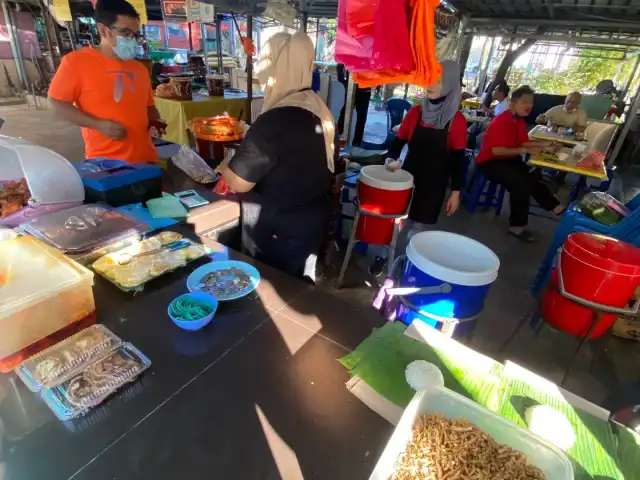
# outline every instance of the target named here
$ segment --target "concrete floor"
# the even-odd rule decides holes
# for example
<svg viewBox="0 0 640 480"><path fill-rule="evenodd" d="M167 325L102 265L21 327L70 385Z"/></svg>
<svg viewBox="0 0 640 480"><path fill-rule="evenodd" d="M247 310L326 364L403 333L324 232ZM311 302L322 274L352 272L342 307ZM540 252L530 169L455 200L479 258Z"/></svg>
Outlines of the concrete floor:
<svg viewBox="0 0 640 480"><path fill-rule="evenodd" d="M531 216L530 227L538 235L538 241L532 245L522 243L506 235L508 211L496 218L492 213L477 213L472 215L462 209L453 216L441 218L439 228L472 237L488 246L499 256L501 263L500 274L492 288L471 343L472 347L488 355L498 358L497 349L514 329L517 322L530 306L532 301L529 291L538 267L557 224L554 220ZM621 385L637 380L640 361L640 343L612 337L608 339L600 355L592 362L594 350L588 346L577 360L565 388L598 404ZM50 110L37 110L23 106L0 107L0 118L5 118L5 124L0 132L5 135L18 136L52 149L72 161L80 161L83 157L83 143L78 129L55 118ZM560 381L564 368L577 344L576 339L545 327L537 337L528 329L520 334L501 358L510 359L556 382ZM354 302L370 306L375 282L366 272L367 260L362 258L354 261L348 273L345 288L334 293ZM369 118L365 140L377 141L381 135L381 129L386 129L386 118L377 111Z"/></svg>

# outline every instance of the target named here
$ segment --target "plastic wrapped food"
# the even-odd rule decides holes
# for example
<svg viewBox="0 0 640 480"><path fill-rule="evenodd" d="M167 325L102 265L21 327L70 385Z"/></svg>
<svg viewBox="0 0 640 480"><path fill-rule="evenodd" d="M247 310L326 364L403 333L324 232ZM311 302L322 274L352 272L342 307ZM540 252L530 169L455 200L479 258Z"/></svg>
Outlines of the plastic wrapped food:
<svg viewBox="0 0 640 480"><path fill-rule="evenodd" d="M159 241L161 245L165 245L172 242L181 240L184 236L176 232L170 231L163 231L153 237Z"/></svg>
<svg viewBox="0 0 640 480"><path fill-rule="evenodd" d="M85 364L104 354L104 352L122 343L122 340L105 327L101 325L93 325L32 357L20 364L15 371L29 389L35 392L39 391L43 388L51 388L61 383L74 374Z"/></svg>
<svg viewBox="0 0 640 480"><path fill-rule="evenodd" d="M242 139L244 134L244 122L239 122L237 118L231 117L226 113L219 116L208 118L193 118L188 123L189 128L198 139L214 141L236 141Z"/></svg>
<svg viewBox="0 0 640 480"><path fill-rule="evenodd" d="M210 254L211 250L203 245L193 242L188 239L183 239L181 235L175 232L165 231L138 243L132 246L104 256L93 263L92 269L109 280L121 289L125 291L141 290L146 282L183 266L189 262ZM175 240L182 240L188 243L187 247L175 251L161 250L159 252L137 257L135 255L157 249Z"/></svg>
<svg viewBox="0 0 640 480"><path fill-rule="evenodd" d="M577 162L577 167L597 169L604 167L606 155L602 152L596 151L591 151L585 155L582 159Z"/></svg>
<svg viewBox="0 0 640 480"><path fill-rule="evenodd" d="M216 175L209 165L194 151L190 147L183 145L178 152L172 159L173 163L193 180L202 184L211 183L215 181Z"/></svg>
<svg viewBox="0 0 640 480"><path fill-rule="evenodd" d="M185 77L174 77L170 78L170 84L174 90L174 98L181 100L192 100L192 78L188 76Z"/></svg>
<svg viewBox="0 0 640 480"><path fill-rule="evenodd" d="M580 203L580 211L589 217L605 225L615 225L627 215L629 214L629 209L623 204L609 194L601 192L591 192L584 196Z"/></svg>
<svg viewBox="0 0 640 480"><path fill-rule="evenodd" d="M114 348L107 354L88 365L85 364L85 368L62 383L52 388L44 389L41 394L43 399L60 420L67 420L82 415L92 408L98 405L123 386L133 381L143 372L150 367L151 361L130 343L124 343Z"/></svg>

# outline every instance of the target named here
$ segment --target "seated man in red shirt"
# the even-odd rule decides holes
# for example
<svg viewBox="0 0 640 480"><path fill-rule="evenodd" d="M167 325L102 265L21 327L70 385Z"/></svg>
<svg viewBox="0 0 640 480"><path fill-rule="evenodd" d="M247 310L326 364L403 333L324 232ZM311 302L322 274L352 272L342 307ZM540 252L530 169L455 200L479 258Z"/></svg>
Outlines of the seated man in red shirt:
<svg viewBox="0 0 640 480"><path fill-rule="evenodd" d="M526 228L528 221L530 196L534 198L540 207L558 214L562 213L563 209L559 202L537 175L529 170L522 157L528 153L532 154L539 153L546 142L540 141L530 141L524 118L532 111L534 92L529 86L521 86L512 93L509 108L491 121L485 133L480 152L475 160L479 169L487 178L504 186L509 193L510 203L510 224L509 233L524 242L532 242L536 239Z"/></svg>

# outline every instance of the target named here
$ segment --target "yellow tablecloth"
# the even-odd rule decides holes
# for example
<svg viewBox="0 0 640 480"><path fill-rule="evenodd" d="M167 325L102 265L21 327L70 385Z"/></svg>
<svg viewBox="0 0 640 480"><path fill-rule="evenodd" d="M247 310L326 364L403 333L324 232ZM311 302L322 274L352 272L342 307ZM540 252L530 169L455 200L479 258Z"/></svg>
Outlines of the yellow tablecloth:
<svg viewBox="0 0 640 480"><path fill-rule="evenodd" d="M529 160L529 164L539 167L544 167L566 172L574 173L588 177L595 178L603 181L608 179L606 169L604 166L599 169L594 169L577 167L575 160L568 160L564 163L553 160L553 156L548 154L540 154L538 155L533 155Z"/></svg>
<svg viewBox="0 0 640 480"><path fill-rule="evenodd" d="M481 99L477 97L473 97L463 100L462 99L461 105L464 107L475 108L479 108L482 104Z"/></svg>
<svg viewBox="0 0 640 480"><path fill-rule="evenodd" d="M461 103L462 107L466 107L474 109L479 109L482 105L482 100L478 97L472 97L461 101ZM498 101L492 101L491 105L492 107L496 105L497 105Z"/></svg>
<svg viewBox="0 0 640 480"><path fill-rule="evenodd" d="M242 119L246 120L247 110L247 94L225 93L225 97L214 97L194 95L192 101L182 101L155 97L155 104L161 116L167 123L167 131L163 139L175 143L189 145L189 138L187 132L187 122L193 118L202 117L209 117L222 114L227 111L230 116L238 118L242 110Z"/></svg>

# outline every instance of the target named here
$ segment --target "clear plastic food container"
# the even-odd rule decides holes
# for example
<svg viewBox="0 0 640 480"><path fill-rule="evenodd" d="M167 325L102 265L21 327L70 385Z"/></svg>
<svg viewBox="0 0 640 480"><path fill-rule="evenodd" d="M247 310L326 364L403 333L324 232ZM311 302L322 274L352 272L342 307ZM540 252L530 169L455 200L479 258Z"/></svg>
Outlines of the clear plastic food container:
<svg viewBox="0 0 640 480"><path fill-rule="evenodd" d="M526 455L528 462L539 468L546 476L547 480L570 480L574 478L572 464L562 451L533 434L497 414L486 409L477 403L463 396L445 388L434 388L418 391L404 412L377 464L369 480L387 480L394 474L396 462L407 446L415 423L421 415L439 413L452 420L460 418L466 419L488 434L496 441Z"/></svg>
<svg viewBox="0 0 640 480"><path fill-rule="evenodd" d="M15 239L0 242L0 354L0 358L5 358L75 322L80 321L95 311L95 306L92 287L94 274L49 245L28 236L22 236Z"/></svg>
<svg viewBox="0 0 640 480"><path fill-rule="evenodd" d="M67 254L77 256L83 255L130 237L140 237L142 233L148 230L149 226L140 223L131 217L120 211L106 205L98 204L87 204L47 215L33 220L20 226L22 230L46 242Z"/></svg>
<svg viewBox="0 0 640 480"><path fill-rule="evenodd" d="M150 367L151 361L130 343L124 343L114 348L107 354L96 360L92 363L84 366L82 370L64 382L52 388L42 390L41 395L44 401L60 420L68 420L83 415L92 408L100 404L107 398L125 385L133 381L143 372Z"/></svg>
<svg viewBox="0 0 640 480"><path fill-rule="evenodd" d="M49 348L23 362L14 371L31 391L37 392L44 388L51 388L63 382L75 374L87 364L100 357L117 345L121 344L122 340L107 328L102 325L93 325Z"/></svg>
<svg viewBox="0 0 640 480"><path fill-rule="evenodd" d="M98 274L108 280L122 290L128 292L141 290L147 282L164 274L175 270L194 260L198 259L212 253L211 248L184 238L176 232L165 231L131 246L104 256L93 263L90 267ZM161 250L155 253L150 253L166 244L178 240L182 240L191 245L186 248L175 250ZM121 263L123 259L131 259L125 263ZM145 252L148 253L143 256L135 256Z"/></svg>

